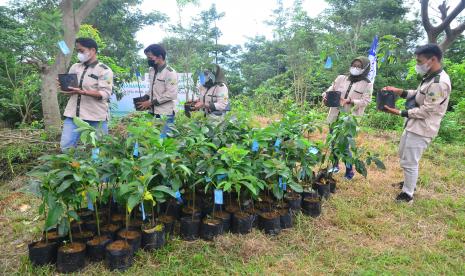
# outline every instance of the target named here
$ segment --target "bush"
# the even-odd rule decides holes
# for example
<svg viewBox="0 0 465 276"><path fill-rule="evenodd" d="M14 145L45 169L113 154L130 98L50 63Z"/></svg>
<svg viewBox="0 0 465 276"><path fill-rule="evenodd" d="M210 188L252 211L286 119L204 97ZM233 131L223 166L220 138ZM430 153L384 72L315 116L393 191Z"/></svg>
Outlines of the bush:
<svg viewBox="0 0 465 276"><path fill-rule="evenodd" d="M373 128L377 129L388 130L402 130L404 122L404 118L383 112L376 109L376 102L372 101L369 105L365 111L365 115L361 121L361 125L364 126ZM401 99L396 102L397 108L404 109L403 106L406 100Z"/></svg>
<svg viewBox="0 0 465 276"><path fill-rule="evenodd" d="M465 143L465 99L462 99L458 104L453 107L454 111L452 112L447 112L441 123L439 134L437 140L439 141L451 143Z"/></svg>

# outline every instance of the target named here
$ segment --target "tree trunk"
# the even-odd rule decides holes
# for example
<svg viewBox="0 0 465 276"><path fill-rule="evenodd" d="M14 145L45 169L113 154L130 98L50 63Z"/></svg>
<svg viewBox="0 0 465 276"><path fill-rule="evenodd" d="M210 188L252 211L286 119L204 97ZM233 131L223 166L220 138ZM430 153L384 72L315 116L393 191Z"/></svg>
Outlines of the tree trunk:
<svg viewBox="0 0 465 276"><path fill-rule="evenodd" d="M41 69L41 77L42 81L41 90L41 95L44 123L47 131L58 131L61 127L61 119L57 95L56 77L58 73L65 73L66 69L69 64L71 59L71 55L66 56L60 52L56 55L54 64L48 65L44 65ZM78 10L73 10L73 0L64 0L58 5L62 13L62 25L64 33L64 40L72 53L74 49L74 42L81 23L100 2L102 0L88 0L81 4Z"/></svg>

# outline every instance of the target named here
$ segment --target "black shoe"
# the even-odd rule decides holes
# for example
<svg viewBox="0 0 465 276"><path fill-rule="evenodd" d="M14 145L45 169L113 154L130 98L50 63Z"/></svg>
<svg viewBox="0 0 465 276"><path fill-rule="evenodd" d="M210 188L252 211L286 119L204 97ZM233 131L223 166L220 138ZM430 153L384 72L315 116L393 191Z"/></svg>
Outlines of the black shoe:
<svg viewBox="0 0 465 276"><path fill-rule="evenodd" d="M396 197L396 201L400 202L403 201L409 203L413 201L413 197L409 196L407 193L403 192L402 192Z"/></svg>

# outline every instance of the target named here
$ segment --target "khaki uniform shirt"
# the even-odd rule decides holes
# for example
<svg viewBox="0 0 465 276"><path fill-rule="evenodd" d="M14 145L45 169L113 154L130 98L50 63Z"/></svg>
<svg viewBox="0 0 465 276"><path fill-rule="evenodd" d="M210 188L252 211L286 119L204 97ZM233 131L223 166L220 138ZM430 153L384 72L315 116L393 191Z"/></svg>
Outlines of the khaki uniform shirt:
<svg viewBox="0 0 465 276"><path fill-rule="evenodd" d="M341 107L348 113L352 109L352 114L358 116L362 116L367 105L371 102L373 89L373 84L364 80L353 83L347 98L351 98L351 103ZM348 76L344 75L339 75L332 84L323 95L324 96L327 91L341 91L341 98L345 98L347 92L351 83ZM339 114L339 107L331 107L328 114L327 121L329 123L336 121Z"/></svg>
<svg viewBox="0 0 465 276"><path fill-rule="evenodd" d="M201 101L207 108L212 114L216 111L225 112L229 103L229 94L227 86L222 83L221 84L217 84L213 86L207 90L205 88L200 90L201 94Z"/></svg>
<svg viewBox="0 0 465 276"><path fill-rule="evenodd" d="M165 65L161 67L159 71L157 71L152 67L150 67L149 72L149 78L150 88L147 94L149 96L152 103L152 110L154 114L165 115L173 115L175 111L175 101L177 100L178 90L177 74L175 70L165 64ZM158 102L158 105L153 104L155 100Z"/></svg>
<svg viewBox="0 0 465 276"><path fill-rule="evenodd" d="M409 98L414 97L418 107L407 110L408 117L406 123L405 129L410 132L426 137L434 138L438 134L441 121L447 110L449 100L451 91L451 82L448 75L444 70L435 77L427 81L422 82L416 90L407 90L406 97Z"/></svg>
<svg viewBox="0 0 465 276"><path fill-rule="evenodd" d="M107 121L109 116L108 105L108 101L112 93L113 81L113 73L111 69L104 64L97 61L88 65L81 63L73 64L68 72L77 74L78 84L82 81L82 90L95 90L99 92L102 98L100 98L84 95L71 95L64 112L64 116L72 118L78 117L84 120L95 121Z"/></svg>

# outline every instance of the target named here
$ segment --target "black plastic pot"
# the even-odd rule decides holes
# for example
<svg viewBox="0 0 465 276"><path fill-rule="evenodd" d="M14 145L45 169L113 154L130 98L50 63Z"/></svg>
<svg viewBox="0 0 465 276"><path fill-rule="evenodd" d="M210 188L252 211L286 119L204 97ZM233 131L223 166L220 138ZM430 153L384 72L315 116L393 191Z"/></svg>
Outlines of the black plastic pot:
<svg viewBox="0 0 465 276"><path fill-rule="evenodd" d="M231 231L234 233L239 234L246 234L251 232L252 228L253 220L253 216L248 213L244 212L236 212L238 213L234 213L232 221L232 227Z"/></svg>
<svg viewBox="0 0 465 276"><path fill-rule="evenodd" d="M87 209L81 209L80 211L79 209L77 213L80 219L83 223L90 221L94 219L94 216L95 212Z"/></svg>
<svg viewBox="0 0 465 276"><path fill-rule="evenodd" d="M84 225L83 224L85 230L90 231L94 233L95 233L99 232L97 230L97 224L95 220L92 220L85 222Z"/></svg>
<svg viewBox="0 0 465 276"><path fill-rule="evenodd" d="M105 235L109 237L113 240L116 240L118 231L121 229L121 226L117 224L109 224L102 226L100 230L101 234L101 235Z"/></svg>
<svg viewBox="0 0 465 276"><path fill-rule="evenodd" d="M200 237L205 240L213 240L213 238L223 233L223 221L219 219L213 219L205 218L202 222L200 228Z"/></svg>
<svg viewBox="0 0 465 276"><path fill-rule="evenodd" d="M124 214L112 214L111 219L110 219L112 224L123 225L124 225L125 221L125 219L126 219Z"/></svg>
<svg viewBox="0 0 465 276"><path fill-rule="evenodd" d="M327 98L326 102L326 106L329 107L338 107L340 106L341 92L339 91L329 91L327 92L326 93L326 98Z"/></svg>
<svg viewBox="0 0 465 276"><path fill-rule="evenodd" d="M293 219L290 211L288 210L290 209L280 209L279 211L280 215L280 219L281 229L285 229L292 228L293 226Z"/></svg>
<svg viewBox="0 0 465 276"><path fill-rule="evenodd" d="M328 199L330 195L330 185L331 184L327 183L316 182L316 188L319 195L323 198Z"/></svg>
<svg viewBox="0 0 465 276"><path fill-rule="evenodd" d="M142 109L138 107L138 103L145 102L143 101L147 101L151 98L147 95L144 95L144 96L133 98L134 108L138 111L142 110Z"/></svg>
<svg viewBox="0 0 465 276"><path fill-rule="evenodd" d="M272 212L265 212L259 215L259 225L260 229L264 231L266 235L267 234L272 235L276 235L280 233L281 231L281 225L280 216L279 212L274 211Z"/></svg>
<svg viewBox="0 0 465 276"><path fill-rule="evenodd" d="M336 181L334 179L330 179L328 180L330 187L330 193L336 193Z"/></svg>
<svg viewBox="0 0 465 276"><path fill-rule="evenodd" d="M190 207L186 207L182 208L182 217L193 217L200 220L202 215L201 210L197 208L193 209L193 208L189 206ZM195 212L194 213L194 214L191 213Z"/></svg>
<svg viewBox="0 0 465 276"><path fill-rule="evenodd" d="M58 246L56 242L45 243L45 241L37 241L29 244L28 243L29 258L32 264L37 266L41 266L43 265L56 263L57 254L57 250Z"/></svg>
<svg viewBox="0 0 465 276"><path fill-rule="evenodd" d="M199 238L200 224L200 219L196 218L192 219L192 217L182 217L180 220L180 234L182 239L190 241L195 240Z"/></svg>
<svg viewBox="0 0 465 276"><path fill-rule="evenodd" d="M84 243L74 242L62 246L58 248L57 257L57 264L56 262L57 271L61 273L67 273L79 271L85 267L86 246Z"/></svg>
<svg viewBox="0 0 465 276"><path fill-rule="evenodd" d="M124 240L128 242L131 246L134 254L140 249L141 245L141 234L139 231L129 230L123 229L118 232L117 237L118 240Z"/></svg>
<svg viewBox="0 0 465 276"><path fill-rule="evenodd" d="M175 218L171 216L163 215L158 218L158 221L163 224L165 228L164 230L166 234L172 236L174 231L175 219Z"/></svg>
<svg viewBox="0 0 465 276"><path fill-rule="evenodd" d="M108 244L112 242L112 238L111 240L110 237L106 236L96 236L91 240L86 243L87 252L87 256L88 256L90 261L93 262L98 262L104 260L105 256L105 249Z"/></svg>
<svg viewBox="0 0 465 276"><path fill-rule="evenodd" d="M78 88L79 86L77 78L77 74L58 74L58 78L60 86L62 91L70 91L72 90L68 87L73 87Z"/></svg>
<svg viewBox="0 0 465 276"><path fill-rule="evenodd" d="M314 217L318 217L321 213L321 200L317 197L307 197L303 199L302 204L302 212L307 215Z"/></svg>
<svg viewBox="0 0 465 276"><path fill-rule="evenodd" d="M296 193L291 193L286 195L285 199L288 204L289 208L293 210L297 211L301 209L302 196L300 194Z"/></svg>
<svg viewBox="0 0 465 276"><path fill-rule="evenodd" d="M263 212L257 209L250 209L245 212L249 213L252 217L252 227L254 228L258 228L259 226L259 218L258 218L260 213L262 213Z"/></svg>
<svg viewBox="0 0 465 276"><path fill-rule="evenodd" d="M377 109L382 111L386 110L384 109L384 105L387 105L388 107L395 108L395 104L398 97L394 92L386 90L382 90L377 93L376 101L377 103Z"/></svg>
<svg viewBox="0 0 465 276"><path fill-rule="evenodd" d="M73 242L77 242L84 243L84 244L88 241L92 239L94 237L94 233L86 230L87 231L84 231L73 234Z"/></svg>
<svg viewBox="0 0 465 276"><path fill-rule="evenodd" d="M132 248L130 244L123 240L118 240L111 243L106 246L105 257L105 263L109 270L118 270L123 271L131 267L133 263L133 255Z"/></svg>
<svg viewBox="0 0 465 276"><path fill-rule="evenodd" d="M165 215L171 216L175 218L175 219L179 219L181 217L182 203L174 199L165 204L161 210Z"/></svg>
<svg viewBox="0 0 465 276"><path fill-rule="evenodd" d="M71 229L72 233L78 233L86 229L84 227L84 223L81 219L80 221L73 221L71 224Z"/></svg>
<svg viewBox="0 0 465 276"><path fill-rule="evenodd" d="M149 251L158 249L164 246L165 242L165 226L162 224L158 224L158 225L150 229L146 229L142 230L142 238L141 247L145 250Z"/></svg>
<svg viewBox="0 0 465 276"><path fill-rule="evenodd" d="M224 233L230 231L231 220L232 218L231 214L227 212L223 211L218 211L216 212L215 213L215 218L221 220L223 224L222 233Z"/></svg>
<svg viewBox="0 0 465 276"><path fill-rule="evenodd" d="M58 232L59 231L54 230L52 231L48 231L47 233L48 237L47 238L49 243L50 243L54 242L58 244L56 245L59 246L63 243L63 241L67 239L67 237L65 236L60 236ZM43 239L44 240L46 240L45 234L44 232Z"/></svg>
<svg viewBox="0 0 465 276"><path fill-rule="evenodd" d="M225 208L226 212L230 213L232 216L235 212L236 213L240 211L240 209L238 205L231 204L233 205L226 205Z"/></svg>

